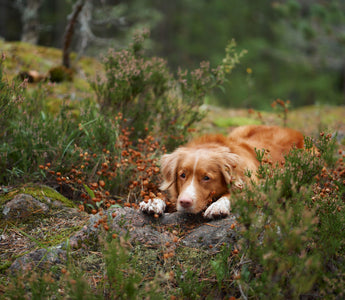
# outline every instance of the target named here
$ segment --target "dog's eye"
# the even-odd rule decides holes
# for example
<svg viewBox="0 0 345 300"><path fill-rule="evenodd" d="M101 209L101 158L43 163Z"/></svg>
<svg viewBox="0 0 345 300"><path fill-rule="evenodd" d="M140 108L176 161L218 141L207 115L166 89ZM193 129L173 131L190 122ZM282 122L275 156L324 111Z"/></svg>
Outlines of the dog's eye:
<svg viewBox="0 0 345 300"><path fill-rule="evenodd" d="M209 181L210 179L206 174L203 178L203 181Z"/></svg>
<svg viewBox="0 0 345 300"><path fill-rule="evenodd" d="M180 174L180 178L185 179L186 177L185 173L181 173L183 174Z"/></svg>

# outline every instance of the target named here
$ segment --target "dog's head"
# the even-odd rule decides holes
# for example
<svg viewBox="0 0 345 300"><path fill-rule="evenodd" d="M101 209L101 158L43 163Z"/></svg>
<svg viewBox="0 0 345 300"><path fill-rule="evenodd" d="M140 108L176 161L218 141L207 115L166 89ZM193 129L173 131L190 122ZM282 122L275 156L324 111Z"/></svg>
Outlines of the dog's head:
<svg viewBox="0 0 345 300"><path fill-rule="evenodd" d="M172 201L175 201L177 210L190 213L198 213L204 210L208 204L224 195L229 193L229 185L232 184L238 186L242 184L241 179L236 177L236 168L239 163L239 156L230 152L229 148L221 146L215 146L207 148L203 147L198 148L182 147L169 154L163 156L161 162L161 171L163 175L163 182L161 186L161 190L169 190Z"/></svg>

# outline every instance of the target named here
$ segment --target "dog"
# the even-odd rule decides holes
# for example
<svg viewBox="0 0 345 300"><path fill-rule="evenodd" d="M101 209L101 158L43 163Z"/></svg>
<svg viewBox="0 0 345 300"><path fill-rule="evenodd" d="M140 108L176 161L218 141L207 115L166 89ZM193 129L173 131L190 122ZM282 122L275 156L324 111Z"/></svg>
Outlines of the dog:
<svg viewBox="0 0 345 300"><path fill-rule="evenodd" d="M228 137L221 135L205 135L195 139L184 146L180 147L170 154L163 155L161 159L161 172L164 179L160 189L169 192L171 202L175 203L178 212L197 214L204 211L204 217L208 219L228 216L230 212L230 191L236 189L241 189L252 180L257 181L256 173L259 166L256 150L264 149L273 165L284 161L284 157L293 147L304 148L304 137L302 133L293 129L262 125L249 125L239 127L233 130ZM141 211L161 215L167 207L164 200L156 198L146 201L142 201L139 205Z"/></svg>

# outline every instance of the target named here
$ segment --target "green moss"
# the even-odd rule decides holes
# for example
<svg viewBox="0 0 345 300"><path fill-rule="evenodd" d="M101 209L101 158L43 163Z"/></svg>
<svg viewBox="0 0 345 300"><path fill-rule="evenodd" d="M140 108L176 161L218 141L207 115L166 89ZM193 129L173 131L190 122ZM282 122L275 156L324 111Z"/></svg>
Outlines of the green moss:
<svg viewBox="0 0 345 300"><path fill-rule="evenodd" d="M166 260L163 259L163 255L165 251L164 247L156 249L150 248L144 245L138 244L132 250L132 258L136 263L136 268L146 277L154 277L160 270L164 273L168 272L183 264L183 269L197 270L197 268L201 272L205 271L209 267L208 264L209 260L214 256L208 252L201 249L198 249L180 246L175 249L175 255L172 257ZM160 260L161 264L157 265ZM145 256L145 259L140 259Z"/></svg>
<svg viewBox="0 0 345 300"><path fill-rule="evenodd" d="M1 273L6 270L11 266L12 262L8 260L4 260L6 261L0 263L0 273Z"/></svg>
<svg viewBox="0 0 345 300"><path fill-rule="evenodd" d="M68 227L62 229L57 233L56 231L52 231L48 230L44 235L43 237L38 239L38 241L42 243L46 247L50 247L55 246L66 240L76 232L82 228L81 224L80 226Z"/></svg>
<svg viewBox="0 0 345 300"><path fill-rule="evenodd" d="M100 74L104 73L103 66L99 61L93 58L89 57L82 57L82 58L79 62L83 71L84 73L85 71L86 76L95 76L96 74Z"/></svg>
<svg viewBox="0 0 345 300"><path fill-rule="evenodd" d="M54 201L58 201L64 204L64 206L69 207L76 207L74 203L53 189L47 186L43 185L41 185L27 184L27 185L10 190L8 193L0 194L0 205L2 205L13 198L15 196L22 193L28 194L41 201L47 204L47 198L48 198Z"/></svg>
<svg viewBox="0 0 345 300"><path fill-rule="evenodd" d="M17 258L38 248L44 248L58 245L70 237L74 233L82 228L88 220L88 215L80 212L76 209L70 209L76 206L69 200L50 187L42 185L29 184L24 186L15 188L7 191L3 188L3 192L0 196L0 206L14 197L21 193L29 194L40 201L50 206L52 201L58 201L65 205L52 208L51 213L46 215L34 213L27 219L10 220L0 219L0 234L7 235L10 230L16 235L11 245L11 248L7 248L0 244L0 252L2 252L2 261L0 264L0 274L6 274L4 273L13 262ZM25 251L23 251L23 245L25 245Z"/></svg>
<svg viewBox="0 0 345 300"><path fill-rule="evenodd" d="M89 94L91 93L92 95L96 94L93 92L95 91L91 89L89 82L84 79L78 78L79 77L75 78L73 82L74 88L82 92L87 92Z"/></svg>
<svg viewBox="0 0 345 300"><path fill-rule="evenodd" d="M61 61L61 51L57 49L42 47L20 42L12 42L10 43L4 43L1 45L3 48L7 58L5 62L5 67L7 72L14 77L19 70L37 70L39 73L46 74L50 68Z"/></svg>
<svg viewBox="0 0 345 300"><path fill-rule="evenodd" d="M48 76L49 70L56 66L60 66L62 59L62 53L60 49L42 47L20 42L6 42L0 39L0 48L5 54L6 58L4 64L4 70L7 78L11 80L17 76L22 71L35 70L41 75ZM61 95L73 102L74 99L79 101L86 98L96 99L94 91L90 87L89 82L90 78L94 78L96 74L100 75L104 72L102 68L102 64L96 59L89 57L83 57L79 60L75 61L76 54L71 53L72 67L74 71L73 78L73 82L65 81L58 84L52 85L49 88L49 97L53 99L61 99ZM28 87L28 91L36 88L36 84L30 84Z"/></svg>
<svg viewBox="0 0 345 300"><path fill-rule="evenodd" d="M176 251L176 257L177 261L185 262L184 263L184 267L192 269L197 268L201 268L201 269L209 267L207 265L209 261L213 256L214 255L204 250L200 249L185 247L178 247Z"/></svg>
<svg viewBox="0 0 345 300"><path fill-rule="evenodd" d="M136 245L132 250L131 257L135 262L137 270L142 274L146 276L154 277L158 270L157 269L158 265L157 264L158 257L161 256L161 250L157 249L149 248L144 245ZM145 257L145 259L140 259L141 257Z"/></svg>
<svg viewBox="0 0 345 300"><path fill-rule="evenodd" d="M260 121L254 119L243 117L234 117L230 118L218 118L213 121L215 125L222 128L225 127L237 126L250 125L260 124Z"/></svg>

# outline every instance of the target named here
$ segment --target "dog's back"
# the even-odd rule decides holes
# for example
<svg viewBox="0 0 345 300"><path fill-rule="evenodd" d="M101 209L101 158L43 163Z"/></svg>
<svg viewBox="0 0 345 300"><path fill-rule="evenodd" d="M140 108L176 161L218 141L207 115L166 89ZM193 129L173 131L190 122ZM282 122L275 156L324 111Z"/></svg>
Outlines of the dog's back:
<svg viewBox="0 0 345 300"><path fill-rule="evenodd" d="M235 129L229 134L229 139L235 141L238 143L242 141L250 145L254 148L261 149L265 149L270 151L270 154L274 160L280 160L282 156L288 153L293 147L300 148L304 148L304 138L303 134L298 131L288 128L282 128L277 126L257 125L250 125L246 126L242 126Z"/></svg>

